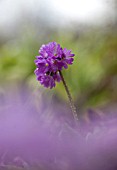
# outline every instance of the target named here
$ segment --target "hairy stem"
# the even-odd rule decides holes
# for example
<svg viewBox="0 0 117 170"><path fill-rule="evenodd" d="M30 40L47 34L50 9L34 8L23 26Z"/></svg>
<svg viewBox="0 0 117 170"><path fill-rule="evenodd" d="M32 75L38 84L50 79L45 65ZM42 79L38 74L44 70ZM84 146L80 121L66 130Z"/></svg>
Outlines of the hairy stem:
<svg viewBox="0 0 117 170"><path fill-rule="evenodd" d="M74 119L78 121L78 116L76 111L76 107L74 105L70 92L64 78L61 71L59 71L59 73L60 75L64 86L69 100L70 105Z"/></svg>

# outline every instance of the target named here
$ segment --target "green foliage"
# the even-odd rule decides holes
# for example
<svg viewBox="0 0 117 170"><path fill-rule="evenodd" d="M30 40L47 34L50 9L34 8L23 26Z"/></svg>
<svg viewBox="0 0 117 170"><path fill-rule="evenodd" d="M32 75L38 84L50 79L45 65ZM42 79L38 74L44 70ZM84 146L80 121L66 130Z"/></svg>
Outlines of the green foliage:
<svg viewBox="0 0 117 170"><path fill-rule="evenodd" d="M116 38L117 40L117 35L115 34L107 33L105 36L102 32L92 31L91 32L87 32L83 34L70 32L61 32L58 34L54 33L48 34L48 41L56 41L62 45L62 46L72 50L75 55L75 60L73 65L69 67L69 69L62 72L73 96L76 103L79 107L91 105L96 105L110 102L116 100L117 92L117 75L117 43ZM38 55L38 50L40 46L45 40L45 44L47 40L43 37L37 37L35 33L29 34L29 32L15 40L11 40L4 44L0 48L0 78L1 84L10 82L15 83L25 82L30 85L30 81L34 86L36 79L34 79L35 75L34 74L35 67L34 62L35 56ZM66 99L66 97L63 86L61 82L53 91L58 95L59 98Z"/></svg>

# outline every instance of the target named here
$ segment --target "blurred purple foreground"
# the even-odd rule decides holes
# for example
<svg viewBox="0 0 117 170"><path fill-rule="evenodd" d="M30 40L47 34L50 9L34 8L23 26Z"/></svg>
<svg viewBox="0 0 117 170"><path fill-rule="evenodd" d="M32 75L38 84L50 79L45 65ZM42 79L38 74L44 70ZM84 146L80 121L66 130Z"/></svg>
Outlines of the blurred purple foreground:
<svg viewBox="0 0 117 170"><path fill-rule="evenodd" d="M117 170L117 121L116 117L112 118L106 117L103 121L102 119L91 123L90 125L85 124L81 125L80 128L72 126L69 119L65 116L69 113L64 109L59 107L52 108L52 103L46 97L46 100L41 98L37 101L33 95L20 94L18 95L8 95L6 99L4 95L0 95L0 170L5 170L9 169L14 170L20 169L29 170Z"/></svg>

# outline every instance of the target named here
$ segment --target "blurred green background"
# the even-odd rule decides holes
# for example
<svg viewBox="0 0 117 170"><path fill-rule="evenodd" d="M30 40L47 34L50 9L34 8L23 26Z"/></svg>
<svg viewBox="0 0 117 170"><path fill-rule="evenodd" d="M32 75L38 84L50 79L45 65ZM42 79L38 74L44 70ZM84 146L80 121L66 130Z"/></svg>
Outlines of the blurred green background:
<svg viewBox="0 0 117 170"><path fill-rule="evenodd" d="M47 9L47 5L44 10L44 5L41 1L40 11L36 14L34 13L35 9L31 8L31 12L27 11L23 13L20 10L20 17L13 20L13 17L9 18L10 11L8 14L7 11L10 7L14 8L13 3L8 3L8 9L1 7L6 13L6 18L8 18L9 22L6 21L7 24L1 22L0 33L0 86L1 92L7 88L18 88L24 85L28 87L32 91L41 88L46 91L56 96L57 101L64 102L68 100L62 83L58 83L56 87L52 90L46 89L39 84L36 80L36 76L34 74L35 67L34 60L36 55L38 55L38 51L41 45L53 41L60 43L63 48L65 47L72 50L73 53L75 53L75 60L73 65L68 68L68 70L63 70L63 74L66 81L72 94L76 106L81 110L91 107L95 108L99 108L108 106L112 104L116 104L117 100L117 25L116 4L115 0L105 5L112 7L110 8L115 13L111 16L108 11L109 9L104 14L105 19L100 23L96 24L95 16L92 23L88 22L83 22L75 20L68 19L67 23L65 22L65 18L63 18L65 23L63 25L59 22L63 19L56 16L53 20L54 14L50 13L52 8ZM3 13L2 17L4 22L4 11L2 11ZM30 2L36 7L32 0ZM44 1L45 5L48 2ZM30 8L27 5L26 9ZM0 4L3 2L2 0ZM45 9L45 16L44 14ZM53 21L57 20L56 22Z"/></svg>

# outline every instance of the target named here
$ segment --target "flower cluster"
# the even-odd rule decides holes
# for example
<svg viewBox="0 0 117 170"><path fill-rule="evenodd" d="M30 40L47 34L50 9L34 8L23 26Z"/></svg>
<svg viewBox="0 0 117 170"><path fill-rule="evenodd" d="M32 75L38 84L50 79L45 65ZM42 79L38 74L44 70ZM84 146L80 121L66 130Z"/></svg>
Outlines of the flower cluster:
<svg viewBox="0 0 117 170"><path fill-rule="evenodd" d="M59 73L63 68L67 69L68 68L68 64L72 64L74 59L73 60L74 54L71 53L71 50L67 50L65 47L63 50L59 43L58 45L56 42L51 42L45 45L42 45L39 51L40 56L36 56L37 59L34 61L37 67L35 71L36 77L37 75L37 80L40 81L41 84L48 88L48 87L52 88L55 87L55 82L59 82L61 81L61 77Z"/></svg>

